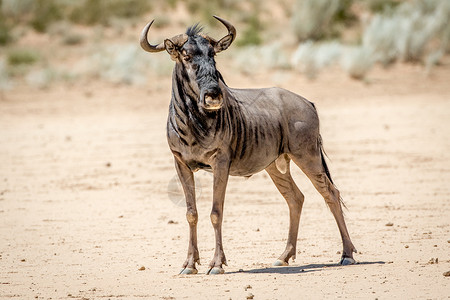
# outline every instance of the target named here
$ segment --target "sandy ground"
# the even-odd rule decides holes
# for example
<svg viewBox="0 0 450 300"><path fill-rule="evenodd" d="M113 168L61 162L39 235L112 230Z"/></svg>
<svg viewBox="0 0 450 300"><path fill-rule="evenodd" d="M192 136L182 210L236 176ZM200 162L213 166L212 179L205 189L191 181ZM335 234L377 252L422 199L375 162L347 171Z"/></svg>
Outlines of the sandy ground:
<svg viewBox="0 0 450 300"><path fill-rule="evenodd" d="M223 227L225 252L228 260L226 274L218 276L203 275L214 252L213 230L209 220L211 201L211 174L197 172L199 220L198 228L201 265L197 276L177 276L186 255L188 232L183 203L165 136L165 122L170 91L170 78L150 79L147 87L117 87L92 83L86 86L60 86L46 90L18 89L4 93L0 106L0 298L41 299L147 298L152 299L244 299L252 294L255 299L343 298L360 299L448 299L450 295L450 278L442 275L450 269L450 87L450 68L448 64L437 68L430 77L424 77L421 66L399 66L387 71L377 70L372 73L367 84L350 80L339 72L327 72L312 83L293 73L259 74L252 78L235 76L232 70L223 70L229 85L255 87L278 84L305 96L317 104L321 120L321 128L332 174L347 204L346 220L353 242L360 252L354 256L360 264L344 267L338 266L341 248L340 236L333 218L323 200L300 171L292 166L296 181L306 197L300 227L297 260L288 267L275 268L270 266L284 250L288 227L288 207L264 172L247 179L231 178L228 186Z"/></svg>

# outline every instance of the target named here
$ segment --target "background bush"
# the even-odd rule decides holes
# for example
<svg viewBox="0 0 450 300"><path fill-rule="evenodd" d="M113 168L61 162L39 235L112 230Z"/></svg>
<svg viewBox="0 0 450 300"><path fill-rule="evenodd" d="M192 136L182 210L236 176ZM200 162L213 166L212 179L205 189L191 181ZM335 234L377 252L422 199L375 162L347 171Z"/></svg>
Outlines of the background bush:
<svg viewBox="0 0 450 300"><path fill-rule="evenodd" d="M169 25L176 27L189 22L201 21L208 27L224 28L211 15L217 14L233 22L239 31L235 45L242 47L232 55L235 67L248 74L256 70L292 68L310 78L315 78L325 68L335 65L340 67L352 77L358 79L365 79L375 64L387 66L396 62L422 64L428 73L450 50L450 0L289 0L279 2L226 0L168 0L0 0L0 60L13 78L30 73L26 80L40 86L46 86L60 75L66 78L78 78L91 76L115 83L140 84L145 81L145 74L150 72L170 76L171 64L162 64L153 56L144 56L136 43L136 35L126 28L136 28L136 24L144 23L151 11L159 21L154 24L155 30ZM17 47L23 37L30 38L30 29L57 40L56 45L72 46L64 48L76 62L61 70L52 65L54 59L51 48L38 52L30 48ZM120 40L122 45L110 46L109 37ZM284 18L275 14L274 5L284 13ZM36 39L38 44L46 38L41 36ZM187 11L186 16L179 14L180 9Z"/></svg>
<svg viewBox="0 0 450 300"><path fill-rule="evenodd" d="M29 49L12 49L8 54L7 60L9 65L13 66L18 65L29 65L33 64L39 60L39 55L36 51Z"/></svg>

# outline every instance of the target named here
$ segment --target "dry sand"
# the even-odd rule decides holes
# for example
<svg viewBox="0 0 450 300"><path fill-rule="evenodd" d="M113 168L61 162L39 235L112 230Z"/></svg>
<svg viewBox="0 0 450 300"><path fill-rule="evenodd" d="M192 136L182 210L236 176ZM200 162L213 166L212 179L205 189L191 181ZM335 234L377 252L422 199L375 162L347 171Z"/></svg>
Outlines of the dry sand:
<svg viewBox="0 0 450 300"><path fill-rule="evenodd" d="M91 299L141 298L158 299L245 299L252 294L255 299L343 298L362 299L448 299L450 295L450 278L442 275L450 269L450 65L445 63L426 78L421 66L398 66L389 71L377 70L370 74L370 84L353 81L340 72L328 71L312 83L293 73L259 74L252 78L242 77L229 68L223 72L230 86L257 87L278 84L305 96L317 104L325 147L331 160L329 166L347 205L346 219L353 242L360 253L354 255L359 264L343 267L337 265L342 247L337 227L323 200L300 171L292 166L296 181L306 196L299 232L297 260L287 267L270 266L284 250L288 228L288 207L264 172L247 179L231 177L227 191L223 229L225 254L228 260L227 274L216 276L204 275L214 250L213 230L209 220L211 201L211 174L197 172L199 188L199 247L202 264L196 276L177 276L186 255L188 232L182 196L177 185L172 158L165 139L165 122L170 91L170 78L150 79L147 87L118 87L94 83L84 86L60 86L45 90L34 90L26 87L5 93L0 103L0 298Z"/></svg>

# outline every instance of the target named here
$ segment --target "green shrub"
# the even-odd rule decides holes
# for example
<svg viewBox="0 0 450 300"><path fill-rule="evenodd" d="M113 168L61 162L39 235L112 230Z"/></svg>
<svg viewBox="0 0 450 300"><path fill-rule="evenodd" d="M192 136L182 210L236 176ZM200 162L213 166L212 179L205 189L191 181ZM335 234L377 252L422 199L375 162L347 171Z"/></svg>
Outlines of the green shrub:
<svg viewBox="0 0 450 300"><path fill-rule="evenodd" d="M9 52L7 58L8 64L12 66L19 65L30 65L38 61L39 59L39 54L36 52L32 50L26 49L16 49Z"/></svg>
<svg viewBox="0 0 450 300"><path fill-rule="evenodd" d="M56 0L37 0L34 4L34 9L32 13L32 18L30 24L36 31L41 32L46 32L50 24L63 18L63 14L61 6L57 2Z"/></svg>
<svg viewBox="0 0 450 300"><path fill-rule="evenodd" d="M351 7L353 4L354 0L340 0L338 8L334 16L332 21L334 22L348 24L350 25L357 21L357 17L351 9Z"/></svg>
<svg viewBox="0 0 450 300"><path fill-rule="evenodd" d="M170 17L166 15L164 15L157 19L153 26L156 28L162 28L166 27L170 25L171 21Z"/></svg>
<svg viewBox="0 0 450 300"><path fill-rule="evenodd" d="M86 0L81 2L81 5L74 7L72 11L69 16L69 19L74 22L77 23L88 25L101 24L105 25L107 20L105 13L105 9L102 0Z"/></svg>
<svg viewBox="0 0 450 300"><path fill-rule="evenodd" d="M0 18L1 16L0 23L0 45L5 45L12 41L12 37L10 33L11 28L6 23L2 17L0 12Z"/></svg>
<svg viewBox="0 0 450 300"><path fill-rule="evenodd" d="M171 9L172 9L176 8L177 2L177 0L167 0L166 2Z"/></svg>
<svg viewBox="0 0 450 300"><path fill-rule="evenodd" d="M26 17L30 15L34 8L34 0L2 0L0 4L1 8L1 12L5 18L11 18L15 20L16 21L23 20L25 16Z"/></svg>
<svg viewBox="0 0 450 300"><path fill-rule="evenodd" d="M185 0L186 6L190 14L201 18L202 21L211 26L219 26L219 23L211 16L218 15L224 17L228 15L236 14L236 12L242 13L240 12L238 4L240 3L239 0L210 0L206 1L202 0Z"/></svg>
<svg viewBox="0 0 450 300"><path fill-rule="evenodd" d="M83 43L84 39L82 35L73 33L70 33L65 36L64 36L63 40L63 44L68 45L77 45Z"/></svg>
<svg viewBox="0 0 450 300"><path fill-rule="evenodd" d="M145 0L108 0L107 8L110 12L111 17L112 16L124 18L130 18L140 16L151 9L151 1Z"/></svg>
<svg viewBox="0 0 450 300"><path fill-rule="evenodd" d="M261 35L262 25L257 13L253 13L247 21L246 23L248 24L246 28L242 33L242 37L238 38L237 44L238 46L259 45L263 42Z"/></svg>
<svg viewBox="0 0 450 300"><path fill-rule="evenodd" d="M368 6L371 11L377 13L382 13L382 12L391 10L401 3L399 2L401 1L389 0L368 0Z"/></svg>
<svg viewBox="0 0 450 300"><path fill-rule="evenodd" d="M105 25L109 25L110 21L113 17L122 18L130 18L140 16L151 10L151 2L147 0L85 0L80 2L77 6L73 7L69 15L70 20L76 23L91 25L100 24Z"/></svg>

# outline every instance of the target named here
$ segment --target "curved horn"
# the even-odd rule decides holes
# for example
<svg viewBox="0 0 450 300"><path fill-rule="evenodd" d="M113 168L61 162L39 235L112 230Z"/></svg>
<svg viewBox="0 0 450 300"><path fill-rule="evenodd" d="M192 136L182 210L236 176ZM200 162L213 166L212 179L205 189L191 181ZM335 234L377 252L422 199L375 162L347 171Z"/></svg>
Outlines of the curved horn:
<svg viewBox="0 0 450 300"><path fill-rule="evenodd" d="M164 44L162 43L159 44L155 46L156 45L152 45L148 42L147 35L149 30L154 21L153 19L152 21L147 24L144 28L141 34L140 39L140 44L143 49L148 52L157 52L164 51L165 49Z"/></svg>
<svg viewBox="0 0 450 300"><path fill-rule="evenodd" d="M229 22L215 15L213 17L215 18L223 24L228 30L228 35L231 36L231 42L229 43L233 42L236 36L236 30L234 26Z"/></svg>

